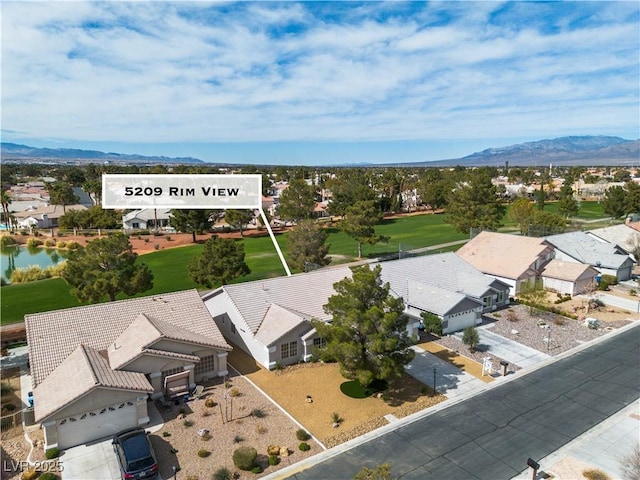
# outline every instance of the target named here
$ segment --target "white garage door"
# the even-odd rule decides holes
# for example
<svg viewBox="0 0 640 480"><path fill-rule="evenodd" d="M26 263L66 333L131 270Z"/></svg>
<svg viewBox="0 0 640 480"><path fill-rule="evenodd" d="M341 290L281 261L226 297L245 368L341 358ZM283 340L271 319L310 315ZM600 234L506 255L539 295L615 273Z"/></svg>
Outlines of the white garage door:
<svg viewBox="0 0 640 480"><path fill-rule="evenodd" d="M119 431L137 426L137 418L134 400L126 402L79 415L62 419L58 421L58 448L63 449L105 438L113 435Z"/></svg>

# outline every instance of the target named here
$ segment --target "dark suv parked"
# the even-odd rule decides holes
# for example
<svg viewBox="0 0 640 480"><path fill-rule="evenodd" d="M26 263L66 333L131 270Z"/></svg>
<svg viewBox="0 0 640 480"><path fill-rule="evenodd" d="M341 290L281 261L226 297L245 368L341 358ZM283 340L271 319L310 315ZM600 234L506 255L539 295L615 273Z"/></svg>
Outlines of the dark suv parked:
<svg viewBox="0 0 640 480"><path fill-rule="evenodd" d="M158 466L152 446L144 429L140 428L134 428L118 433L113 439L112 444L120 465L121 472L123 480L156 478L158 474Z"/></svg>

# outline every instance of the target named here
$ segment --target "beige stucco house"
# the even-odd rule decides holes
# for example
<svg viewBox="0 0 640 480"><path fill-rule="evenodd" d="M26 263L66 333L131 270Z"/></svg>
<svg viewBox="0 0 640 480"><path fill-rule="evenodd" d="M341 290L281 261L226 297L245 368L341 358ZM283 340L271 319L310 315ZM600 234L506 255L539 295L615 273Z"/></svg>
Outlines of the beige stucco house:
<svg viewBox="0 0 640 480"><path fill-rule="evenodd" d="M231 348L220 332L197 292L193 289L185 291L29 315L24 316L33 384L35 418L44 427L46 447L67 448L110 436L121 430L149 423L147 403L151 398L187 392L205 379L228 374L226 358ZM168 391L168 382L171 378L183 381L180 391Z"/></svg>
<svg viewBox="0 0 640 480"><path fill-rule="evenodd" d="M534 286L544 267L554 256L554 248L543 239L510 234L483 231L455 252L461 258L485 274L490 275L510 285L510 295L517 295L524 286Z"/></svg>

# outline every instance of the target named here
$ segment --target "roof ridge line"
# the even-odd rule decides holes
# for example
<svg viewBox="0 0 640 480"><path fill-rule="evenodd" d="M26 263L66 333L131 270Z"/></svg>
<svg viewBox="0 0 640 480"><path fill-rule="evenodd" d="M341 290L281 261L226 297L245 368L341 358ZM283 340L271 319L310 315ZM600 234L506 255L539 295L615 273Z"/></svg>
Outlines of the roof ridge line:
<svg viewBox="0 0 640 480"><path fill-rule="evenodd" d="M93 362L88 353L90 347L87 346L81 343L80 346L82 350L82 352L89 367L90 372L94 381L94 385L97 385L101 382L99 382L97 374L94 367Z"/></svg>

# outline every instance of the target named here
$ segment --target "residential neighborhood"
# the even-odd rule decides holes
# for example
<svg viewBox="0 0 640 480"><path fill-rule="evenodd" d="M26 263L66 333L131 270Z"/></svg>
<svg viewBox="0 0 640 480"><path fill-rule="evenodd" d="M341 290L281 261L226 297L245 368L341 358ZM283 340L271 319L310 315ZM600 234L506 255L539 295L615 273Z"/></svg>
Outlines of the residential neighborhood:
<svg viewBox="0 0 640 480"><path fill-rule="evenodd" d="M640 480L640 2L622 1L211 1L82 1L1 1L0 181L0 480Z"/></svg>
<svg viewBox="0 0 640 480"><path fill-rule="evenodd" d="M209 397L227 403L231 386L248 377L273 403L297 413L287 397L302 396L302 406L324 404L323 393L276 391L278 377L332 366L321 360L326 341L314 327L315 320L330 324L333 319L326 306L337 293L336 284L353 278L354 264L333 264L312 271L231 283L207 290L188 289L24 315L26 346L22 364L26 431L40 432L42 439L35 451L75 452L108 440L123 430L140 427L171 436L175 446L183 433L171 426L177 418L208 412L204 402ZM512 317L529 317L521 307L536 290L574 305L566 310L550 310L551 300L540 300L539 308L549 308L556 325L572 324L570 331L598 334L571 346L571 334L550 333L562 352L603 340L608 332L624 333L639 320L632 300L626 309L607 308L607 297L599 294L598 285L605 278L628 298L633 298L638 233L636 221L616 225L538 237L523 236L515 232L484 231L455 245L455 251L442 252L419 249L394 256L368 258L355 263L361 268L380 269L380 283L388 286L390 296L402 301L406 335L413 340L416 358L406 366L407 378L434 394L404 404L407 412L427 414L439 402L470 396L532 371L532 366L549 360L550 341L529 347L529 322L541 322L534 317L511 324L511 335L497 327ZM182 235L171 223L171 210L134 210L122 215L122 229L136 239L145 230ZM308 414L295 413L293 427L309 430L320 449L344 443L323 431ZM65 478L65 471L82 472L84 456L62 454L59 473ZM371 427L353 425L354 413L344 421L344 440L356 439ZM467 352L461 340L468 329L479 331L481 349ZM505 352L496 339L522 351L539 351L527 361ZM113 457L104 456L102 469L114 471ZM170 467L164 454L159 456L161 476ZM164 445L153 432L151 438L157 451L165 452ZM595 331L588 326L587 316L599 322ZM246 402L255 401L247 388L242 386ZM178 457L186 470L192 468L182 454ZM439 324L435 337L430 318ZM55 225L35 227L53 230ZM11 362L12 353L2 359Z"/></svg>

